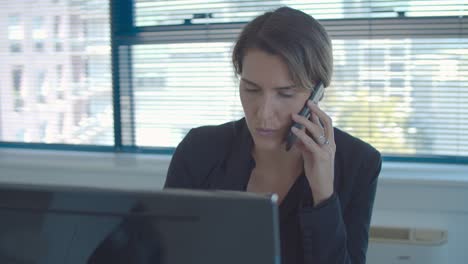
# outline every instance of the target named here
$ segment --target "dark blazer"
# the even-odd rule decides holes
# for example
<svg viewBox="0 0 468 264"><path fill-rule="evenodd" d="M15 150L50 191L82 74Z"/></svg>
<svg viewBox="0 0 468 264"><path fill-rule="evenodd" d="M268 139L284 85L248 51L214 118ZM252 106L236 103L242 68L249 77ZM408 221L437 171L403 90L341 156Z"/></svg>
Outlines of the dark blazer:
<svg viewBox="0 0 468 264"><path fill-rule="evenodd" d="M282 263L292 264L307 263L364 263L367 249L369 228L378 177L381 167L381 157L379 152L368 144L336 128L334 129L336 146L334 187L335 192L331 198L323 202L317 207L313 207L311 190L304 174L297 179L280 205L280 230ZM250 175L255 163L251 155L253 141L244 119L216 126L208 126L192 129L177 147L169 167L165 187L200 189L246 190Z"/></svg>

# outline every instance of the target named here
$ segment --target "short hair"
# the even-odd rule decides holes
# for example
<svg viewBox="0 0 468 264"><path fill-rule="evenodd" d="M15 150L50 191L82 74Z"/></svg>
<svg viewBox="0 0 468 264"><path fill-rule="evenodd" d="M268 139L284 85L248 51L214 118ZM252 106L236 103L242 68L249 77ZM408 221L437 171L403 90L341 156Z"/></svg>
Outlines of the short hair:
<svg viewBox="0 0 468 264"><path fill-rule="evenodd" d="M242 75L243 63L243 59L249 49L258 49L271 54L280 56L287 65L290 75L295 84L307 88L312 89L315 82L322 81L325 87L330 85L333 69L333 60L331 40L323 26L311 16L301 11L287 7L281 7L271 12L267 12L257 17L247 24L240 34L234 47L232 55L232 61L236 76Z"/></svg>

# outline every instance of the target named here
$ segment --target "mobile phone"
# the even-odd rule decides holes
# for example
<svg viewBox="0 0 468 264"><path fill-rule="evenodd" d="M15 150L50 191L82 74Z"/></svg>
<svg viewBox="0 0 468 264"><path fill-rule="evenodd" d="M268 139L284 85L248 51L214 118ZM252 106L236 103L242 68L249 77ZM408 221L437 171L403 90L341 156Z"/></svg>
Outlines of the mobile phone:
<svg viewBox="0 0 468 264"><path fill-rule="evenodd" d="M322 81L318 81L320 82L317 82L311 93L311 94L301 110L298 114L307 118L311 117L310 116L310 110L308 106L307 107L307 102L310 100L317 104L318 102L322 97L324 93L324 89L325 89L323 84ZM291 129L290 129L286 138L286 150L289 151L294 143L297 139L296 135L292 133ZM296 122L294 122L291 127L295 127L299 129L303 129L303 125L300 124Z"/></svg>

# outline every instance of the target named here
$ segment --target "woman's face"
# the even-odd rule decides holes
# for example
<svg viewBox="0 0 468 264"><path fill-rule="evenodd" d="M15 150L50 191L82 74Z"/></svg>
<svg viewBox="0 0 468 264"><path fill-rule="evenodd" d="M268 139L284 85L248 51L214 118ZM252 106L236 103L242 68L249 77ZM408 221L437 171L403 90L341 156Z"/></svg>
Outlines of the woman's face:
<svg viewBox="0 0 468 264"><path fill-rule="evenodd" d="M284 143L284 139L288 132L292 123L292 114L300 111L310 94L310 90L295 85L292 80L288 70L287 66L279 56L270 54L257 49L252 49L247 52L243 59L243 65L240 84L239 88L240 92L240 97L248 127L254 141L256 148L267 150L272 150L280 148Z"/></svg>

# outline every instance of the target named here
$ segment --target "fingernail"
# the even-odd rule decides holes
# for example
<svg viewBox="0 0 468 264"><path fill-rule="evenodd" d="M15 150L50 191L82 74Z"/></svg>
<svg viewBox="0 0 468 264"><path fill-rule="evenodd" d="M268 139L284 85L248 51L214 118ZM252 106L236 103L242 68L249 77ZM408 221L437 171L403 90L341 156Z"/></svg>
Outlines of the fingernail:
<svg viewBox="0 0 468 264"><path fill-rule="evenodd" d="M293 132L297 132L299 129L298 128L293 126L291 129Z"/></svg>

